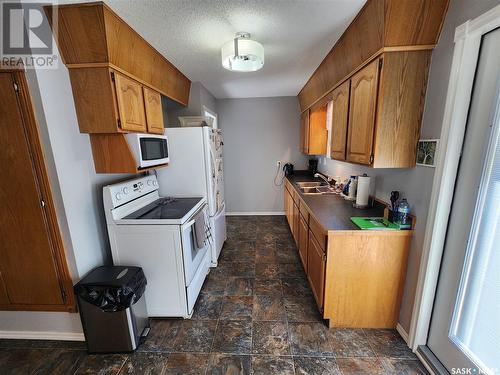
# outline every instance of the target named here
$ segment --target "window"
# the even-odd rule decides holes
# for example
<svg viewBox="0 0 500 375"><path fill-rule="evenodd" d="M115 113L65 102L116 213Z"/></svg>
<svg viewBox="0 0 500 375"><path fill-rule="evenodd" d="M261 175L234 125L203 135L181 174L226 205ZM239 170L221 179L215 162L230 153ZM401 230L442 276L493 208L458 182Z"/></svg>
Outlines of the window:
<svg viewBox="0 0 500 375"><path fill-rule="evenodd" d="M500 100L486 158L485 168L480 182L479 195L475 210L470 237L468 243L464 268L462 272L461 281L449 337L472 361L486 373L500 370L500 224L500 123Z"/></svg>

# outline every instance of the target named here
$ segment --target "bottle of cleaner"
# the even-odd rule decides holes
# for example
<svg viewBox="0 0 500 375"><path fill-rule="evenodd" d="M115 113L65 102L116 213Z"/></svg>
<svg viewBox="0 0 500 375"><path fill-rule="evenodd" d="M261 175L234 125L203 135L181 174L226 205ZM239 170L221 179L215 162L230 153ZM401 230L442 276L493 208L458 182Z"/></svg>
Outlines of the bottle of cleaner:
<svg viewBox="0 0 500 375"><path fill-rule="evenodd" d="M355 176L351 176L350 178L350 182L349 186L348 195L349 200L353 201L356 199L357 181L357 177Z"/></svg>
<svg viewBox="0 0 500 375"><path fill-rule="evenodd" d="M398 207L398 220L401 226L402 225L407 225L409 224L409 220L410 208L406 198L403 198L399 204Z"/></svg>

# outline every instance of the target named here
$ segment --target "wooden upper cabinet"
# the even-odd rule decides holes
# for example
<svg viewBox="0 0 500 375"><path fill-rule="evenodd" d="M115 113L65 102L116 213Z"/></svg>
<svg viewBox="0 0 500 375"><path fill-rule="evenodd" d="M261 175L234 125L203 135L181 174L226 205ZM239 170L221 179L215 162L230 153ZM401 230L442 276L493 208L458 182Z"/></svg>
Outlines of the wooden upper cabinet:
<svg viewBox="0 0 500 375"><path fill-rule="evenodd" d="M45 7L47 16L52 27L52 10L57 11L58 17L56 39L63 61L70 70L83 67L98 66L104 66L124 72L132 78L170 98L184 105L188 105L189 93L191 83L189 79L127 24L108 6L102 2L71 4Z"/></svg>
<svg viewBox="0 0 500 375"><path fill-rule="evenodd" d="M139 83L119 73L114 73L117 100L120 116L121 128L124 130L131 131L146 132L146 117L144 100L143 89Z"/></svg>
<svg viewBox="0 0 500 375"><path fill-rule="evenodd" d="M311 111L307 110L301 114L300 125L300 148L303 153L308 154L309 152L309 120L310 112Z"/></svg>
<svg viewBox="0 0 500 375"><path fill-rule="evenodd" d="M164 129L163 114L161 100L161 95L157 92L144 86L144 101L146 113L147 126L148 132L153 133L162 134L164 133Z"/></svg>
<svg viewBox="0 0 500 375"><path fill-rule="evenodd" d="M311 107L320 99L349 77L354 71L368 62L379 54L391 51L406 51L427 49L432 50L439 37L448 6L449 0L368 0L352 22L298 94L301 111Z"/></svg>
<svg viewBox="0 0 500 375"><path fill-rule="evenodd" d="M428 72L431 59L431 50L395 52L383 54L383 64L381 72L378 96L377 113L373 152L374 157L372 166L376 168L405 168L414 167L416 162L416 152L420 131L424 106Z"/></svg>
<svg viewBox="0 0 500 375"><path fill-rule="evenodd" d="M330 154L331 158L339 160L345 160L346 156L346 149L347 133L349 109L350 80L348 80L333 91L332 96L332 109L331 142Z"/></svg>
<svg viewBox="0 0 500 375"><path fill-rule="evenodd" d="M322 155L326 154L327 139L328 135L326 125L326 105L321 105L309 110L307 110L301 114L301 151L306 154L311 155Z"/></svg>
<svg viewBox="0 0 500 375"><path fill-rule="evenodd" d="M351 162L359 163L368 165L372 163L372 149L376 115L379 69L379 60L375 60L352 77L351 82L351 87L349 111L348 139L347 148L347 160Z"/></svg>

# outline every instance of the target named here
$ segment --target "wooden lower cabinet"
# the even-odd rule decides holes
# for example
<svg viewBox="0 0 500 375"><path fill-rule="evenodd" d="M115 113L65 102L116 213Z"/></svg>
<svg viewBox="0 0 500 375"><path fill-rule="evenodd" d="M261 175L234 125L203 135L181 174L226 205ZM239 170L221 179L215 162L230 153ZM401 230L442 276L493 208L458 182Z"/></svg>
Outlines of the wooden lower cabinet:
<svg viewBox="0 0 500 375"><path fill-rule="evenodd" d="M398 322L401 300L403 292L406 273L408 251L411 239L411 231L368 233L363 231L339 232L334 231L329 233L326 270L324 318L329 319L330 327L379 328L394 328Z"/></svg>
<svg viewBox="0 0 500 375"><path fill-rule="evenodd" d="M315 299L324 319L328 319L330 327L363 328L395 328L398 320L406 273L407 259L413 231L397 231L325 230L299 195L295 193L294 187L287 180L285 192L285 210L290 227L298 248L298 252ZM296 198L294 203L293 194Z"/></svg>
<svg viewBox="0 0 500 375"><path fill-rule="evenodd" d="M299 240L298 249L300 258L304 268L304 270L307 270L308 252L309 235L308 224L302 216L303 215L298 215L300 216L299 225Z"/></svg>
<svg viewBox="0 0 500 375"><path fill-rule="evenodd" d="M288 189L286 188L285 187L284 194L284 209L285 213L289 226L293 233L293 200L291 195Z"/></svg>
<svg viewBox="0 0 500 375"><path fill-rule="evenodd" d="M309 236L307 256L307 276L316 301L321 311L323 309L324 297L325 276L326 262L326 256L323 249L315 238L311 231L309 232Z"/></svg>
<svg viewBox="0 0 500 375"><path fill-rule="evenodd" d="M292 231L295 242L298 246L299 242L299 228L300 216L299 207L298 205L294 200L293 205L293 227Z"/></svg>

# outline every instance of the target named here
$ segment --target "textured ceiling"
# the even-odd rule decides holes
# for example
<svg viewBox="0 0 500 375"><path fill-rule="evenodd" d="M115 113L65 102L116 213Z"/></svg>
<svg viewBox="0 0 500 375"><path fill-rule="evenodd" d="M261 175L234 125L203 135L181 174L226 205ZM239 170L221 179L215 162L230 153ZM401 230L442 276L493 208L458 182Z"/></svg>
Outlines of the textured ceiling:
<svg viewBox="0 0 500 375"><path fill-rule="evenodd" d="M284 96L296 95L363 5L366 0L106 0L107 4L192 81L199 81L218 98L230 98ZM265 65L259 72L238 73L225 70L221 65L220 47L227 41L231 40L237 31L251 32L252 38L263 44L265 51Z"/></svg>

